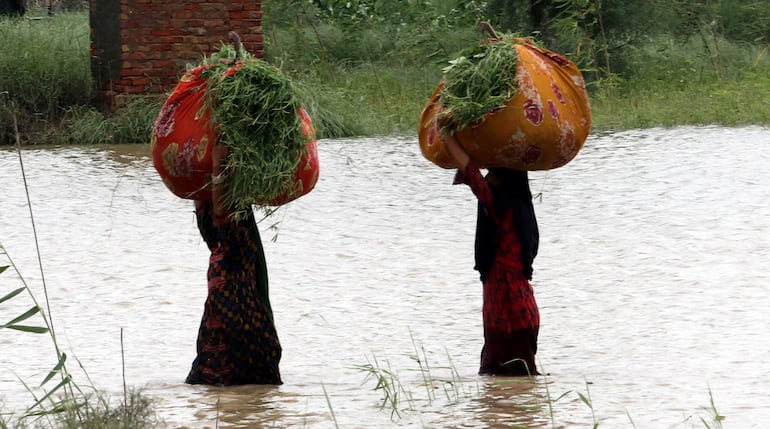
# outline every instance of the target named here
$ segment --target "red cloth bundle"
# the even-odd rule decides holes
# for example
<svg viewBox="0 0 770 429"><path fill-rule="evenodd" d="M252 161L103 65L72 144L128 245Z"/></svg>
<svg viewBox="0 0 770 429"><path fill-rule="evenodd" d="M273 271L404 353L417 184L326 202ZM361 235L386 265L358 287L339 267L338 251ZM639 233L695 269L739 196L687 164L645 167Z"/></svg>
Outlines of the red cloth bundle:
<svg viewBox="0 0 770 429"><path fill-rule="evenodd" d="M151 142L151 153L154 165L164 183L172 193L183 199L207 199L211 197L211 148L217 138L215 126L211 121L211 111L205 104L205 93L208 79L201 77L201 73L212 66L203 65L187 71L162 107L153 127ZM311 119L305 109L299 108L297 113L301 120L303 134L309 139L306 151L302 154L293 178L293 185L286 193L271 201L255 201L255 204L270 205L283 205L308 193L313 189L318 179L319 171L319 162L315 132Z"/></svg>

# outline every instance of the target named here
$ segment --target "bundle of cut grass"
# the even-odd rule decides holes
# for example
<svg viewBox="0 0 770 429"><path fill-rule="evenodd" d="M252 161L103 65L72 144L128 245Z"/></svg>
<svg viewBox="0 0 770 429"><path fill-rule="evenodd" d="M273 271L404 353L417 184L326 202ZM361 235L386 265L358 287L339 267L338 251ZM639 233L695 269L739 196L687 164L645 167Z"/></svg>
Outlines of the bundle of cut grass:
<svg viewBox="0 0 770 429"><path fill-rule="evenodd" d="M546 170L560 167L571 161L582 147L587 137L591 125L590 108L584 82L579 68L566 57L535 44L531 40L505 35L499 38L495 36L468 50L451 62L444 72L444 76L422 112L418 132L421 151L428 160L443 168L456 168L456 162L446 149L441 138L442 128L454 134L476 165L481 168L498 167L522 170Z"/></svg>
<svg viewBox="0 0 770 429"><path fill-rule="evenodd" d="M439 99L444 108L442 114L447 116L446 125L453 133L484 119L487 114L503 107L518 92L515 79L518 57L517 52L513 47L513 36L504 36L498 39L492 39L461 52L444 70L444 86L439 95Z"/></svg>
<svg viewBox="0 0 770 429"><path fill-rule="evenodd" d="M292 190L294 174L302 155L306 150L311 137L303 133L298 112L300 105L291 81L278 69L228 45L224 45L219 52L203 60L205 65L211 66L200 74L207 80L205 108L210 109L218 140L228 146L230 153L224 166L222 179L226 190L223 203L237 212L247 209L254 205L265 205Z"/></svg>
<svg viewBox="0 0 770 429"><path fill-rule="evenodd" d="M293 85L281 71L241 51L237 35L231 33L235 46L224 45L215 55L204 58L200 65L190 65L161 108L152 130L151 149L154 166L171 192L184 199L211 199L214 180L224 185L223 204L238 218L255 205L261 208L285 204L310 192L317 181L319 169L314 127L308 113L301 108ZM220 177L212 177L212 149L216 141L229 147Z"/></svg>

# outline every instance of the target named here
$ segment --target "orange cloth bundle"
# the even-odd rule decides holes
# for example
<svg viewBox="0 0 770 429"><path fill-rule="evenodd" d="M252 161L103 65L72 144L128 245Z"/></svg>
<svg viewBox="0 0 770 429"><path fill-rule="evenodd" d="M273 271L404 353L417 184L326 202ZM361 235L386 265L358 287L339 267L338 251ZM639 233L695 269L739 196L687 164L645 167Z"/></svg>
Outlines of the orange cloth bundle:
<svg viewBox="0 0 770 429"><path fill-rule="evenodd" d="M201 73L212 66L204 65L190 70L184 74L177 86L162 107L153 128L151 140L151 152L154 165L169 190L179 197L186 199L207 199L211 197L211 148L217 137L215 128L211 121L211 111L204 106L207 79L201 77ZM275 205L283 205L310 192L317 182L319 173L319 161L314 127L308 114L302 107L297 112L301 121L302 133L310 140L305 151L302 155L293 177L293 185L288 192L271 201L254 201L258 204Z"/></svg>
<svg viewBox="0 0 770 429"><path fill-rule="evenodd" d="M518 56L515 79L518 91L502 108L488 113L484 119L457 132L456 138L480 168L499 167L522 170L546 170L560 167L571 161L583 146L590 130L591 123L590 108L583 78L577 66L565 57L543 48L534 45L527 39L514 39L512 45ZM442 80L422 112L418 134L422 153L430 161L443 168L456 168L456 164L441 142L437 119L444 110L439 97L444 85Z"/></svg>

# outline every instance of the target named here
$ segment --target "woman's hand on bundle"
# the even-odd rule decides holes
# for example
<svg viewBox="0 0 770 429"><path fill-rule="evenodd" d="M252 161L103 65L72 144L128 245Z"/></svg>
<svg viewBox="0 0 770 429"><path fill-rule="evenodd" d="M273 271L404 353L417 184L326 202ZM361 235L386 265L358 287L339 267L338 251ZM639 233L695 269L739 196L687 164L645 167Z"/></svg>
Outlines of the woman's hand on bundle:
<svg viewBox="0 0 770 429"><path fill-rule="evenodd" d="M441 128L441 139L450 155L452 156L457 163L460 170L463 171L470 162L470 157L454 135L445 128Z"/></svg>

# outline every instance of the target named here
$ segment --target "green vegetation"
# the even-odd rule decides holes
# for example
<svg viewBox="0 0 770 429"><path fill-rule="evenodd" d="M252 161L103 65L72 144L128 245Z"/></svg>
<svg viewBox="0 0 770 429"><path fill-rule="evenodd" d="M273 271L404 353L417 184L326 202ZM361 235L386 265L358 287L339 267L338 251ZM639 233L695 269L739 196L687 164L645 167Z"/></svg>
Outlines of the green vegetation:
<svg viewBox="0 0 770 429"><path fill-rule="evenodd" d="M445 87L440 93L439 99L442 105L446 107L445 114L449 116L448 126L454 133L482 119L486 114L505 105L517 92L515 81L516 67L518 56L515 49L511 46L513 37L501 36L500 40L474 46L461 52L457 58L449 61L449 65L444 69Z"/></svg>
<svg viewBox="0 0 770 429"><path fill-rule="evenodd" d="M422 108L442 77L442 71L462 50L472 48L483 38L477 23L487 19L501 32L535 36L540 43L575 60L584 72L592 102L594 131L686 124L721 124L731 126L770 123L770 111L765 107L770 95L770 0L642 0L635 2L616 0L492 0L488 1L418 0L381 1L373 0L263 0L266 60L282 69L299 88L301 101L311 114L320 137L396 134L414 134ZM45 9L32 9L26 16L40 16L44 19L0 17L0 145L14 142L11 115L17 118L23 143L145 143L162 100L157 97L137 98L110 116L92 106L94 94L89 65L89 19L86 11L60 12L48 17Z"/></svg>
<svg viewBox="0 0 770 429"><path fill-rule="evenodd" d="M505 0L459 2L451 0L372 1L316 0L310 2L286 0L265 0L266 57L325 97L320 104L334 112L340 111L325 101L344 97L346 106L357 113L359 127L345 130L363 134L414 133L420 111L442 77L442 72L461 51L473 47L484 37L477 28L479 21L489 20L499 32L536 36L537 41L575 60L584 72L592 106L594 132L622 129L687 124L720 124L725 125L770 124L770 111L765 107L770 96L770 1L740 0L734 1L642 0L634 3L621 0Z"/></svg>
<svg viewBox="0 0 770 429"><path fill-rule="evenodd" d="M409 357L417 363L418 368L407 370L420 372L420 382L416 385L402 379L399 375L399 371L393 368L388 360L381 361L374 355L363 364L353 367L364 375L363 384L375 381L374 390L382 395L380 409L384 411L389 410L391 421L398 421L410 414L418 414L440 399L445 407L471 402L481 397L482 390L477 381L472 382L462 379L453 364L450 356L447 351L448 364L436 367L433 372L428 364L428 355L422 346L418 347L412 337L415 353ZM549 427L554 429L564 427L556 418L554 413L558 404L567 401L578 401L585 409L585 417L590 416L591 428L596 429L603 426L597 413L597 406L591 397L590 382L585 381L585 392L570 390L562 393L557 397L552 397L549 386L548 374L537 377L508 377L490 382L502 386L531 385L534 395L517 398L518 408L529 409L548 417L550 423ZM717 408L711 389L708 388L709 405L700 407L700 412L683 416L683 426L689 428L722 429L722 423L726 418ZM509 422L510 427L520 429L530 429L530 426L517 424ZM626 415L633 428L637 428L631 415L626 411ZM444 397L438 398L439 386L443 387ZM425 389L426 395L418 394L421 388Z"/></svg>
<svg viewBox="0 0 770 429"><path fill-rule="evenodd" d="M292 179L302 154L308 144L309 138L303 134L298 110L300 106L296 91L290 79L278 69L263 61L256 60L247 52L243 52L239 45L235 48L227 44L203 62L208 67L201 72L200 77L206 80L206 104L210 106L214 122L218 124L218 138L228 146L230 151L223 173L226 191L223 197L224 204L238 212L250 210L253 204L262 204L274 200L284 193L289 191L293 183Z"/></svg>
<svg viewBox="0 0 770 429"><path fill-rule="evenodd" d="M0 275L12 268L22 286L10 291L0 290L0 306L13 300L20 301L26 296L31 306L28 310L6 322L0 324L0 332L8 330L24 334L47 334L56 357L56 362L39 384L33 385L21 380L30 395L30 406L20 415L0 414L0 429L15 427L43 427L92 429L142 429L155 427L157 422L152 401L137 391L126 389L122 401L116 406L95 388L85 388L78 383L67 368L67 355L59 347L52 318L38 302L10 256L0 243L0 255L6 257L0 263Z"/></svg>
<svg viewBox="0 0 770 429"><path fill-rule="evenodd" d="M38 300L16 264L4 246L0 242L0 275L7 278L10 268L19 286L10 291L0 289L0 314L4 315L0 322L0 334L47 335L56 362L39 384L32 384L22 379L18 379L30 395L30 405L20 414L8 413L0 407L0 429L33 427L37 428L90 429L144 429L156 427L159 422L156 416L153 402L138 391L127 387L124 379L123 399L116 404L95 387L81 385L68 370L68 356L59 346L51 310L34 219L31 203L27 201L33 232L41 281L45 299L42 305ZM8 308L11 304L29 309L7 321L3 320L10 314ZM17 137L16 148L21 158L21 151ZM12 282L3 282L4 287L8 287ZM123 343L123 334L121 329L121 344Z"/></svg>
<svg viewBox="0 0 770 429"><path fill-rule="evenodd" d="M46 141L50 135L57 133L56 128L67 110L80 106L87 106L91 101L93 87L90 75L89 42L89 29L87 13L68 13L56 15L53 19L29 20L22 18L0 17L0 143L13 143L14 133L10 126L12 113L17 118L24 141Z"/></svg>

